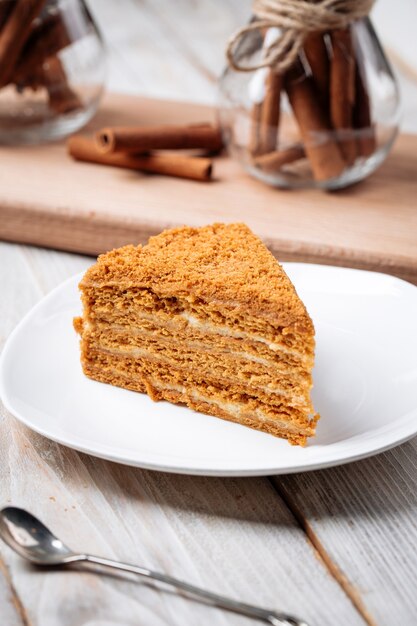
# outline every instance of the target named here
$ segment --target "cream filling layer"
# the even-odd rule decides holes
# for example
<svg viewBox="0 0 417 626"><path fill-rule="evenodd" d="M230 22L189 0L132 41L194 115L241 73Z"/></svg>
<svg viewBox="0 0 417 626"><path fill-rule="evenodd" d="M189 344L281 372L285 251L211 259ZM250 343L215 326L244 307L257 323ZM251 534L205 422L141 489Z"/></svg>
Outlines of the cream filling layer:
<svg viewBox="0 0 417 626"><path fill-rule="evenodd" d="M98 346L98 351L116 356L139 358L146 358L157 363L162 362L175 368L176 362L171 359L158 355L157 359L145 349L137 348L131 348L127 350L123 350ZM291 405L300 410L307 409L310 405L307 398L299 395L295 395L288 391L278 388L272 388L265 386L258 386L248 383L248 390L258 391L267 394L288 398L291 400ZM241 385L245 384L243 381L230 379L225 376L222 380L230 382L230 384L237 383ZM310 389L306 389L306 396L309 390Z"/></svg>
<svg viewBox="0 0 417 626"><path fill-rule="evenodd" d="M178 315L185 319L191 327L197 328L198 330L212 334L218 334L229 337L247 339L266 344L271 351L282 351L296 356L301 359L306 357L303 354L297 351L286 347L279 343L272 342L259 335L238 331L224 325L217 325L210 322L203 321L196 317L184 311Z"/></svg>
<svg viewBox="0 0 417 626"><path fill-rule="evenodd" d="M258 363L267 366L271 366L277 367L276 362L260 357L251 354L247 352L230 350L226 351L222 349L222 353L236 356L249 361ZM198 350L202 352L216 352L202 341L201 342L195 341L188 341L186 345L190 348ZM143 336L155 339L155 334L151 331L140 329L135 329L134 333L138 336ZM125 330L122 326L112 325L109 327L122 333ZM172 343L171 339L167 340L161 337L158 337L159 340L166 345L170 345Z"/></svg>
<svg viewBox="0 0 417 626"><path fill-rule="evenodd" d="M237 403L227 402L222 402L205 396L194 391L188 392L184 392L189 395L194 400L217 406L222 410L233 415L239 419L243 419L248 413L247 408ZM285 431L296 434L304 434L305 430L290 423L277 419L273 420L264 414L261 409L257 408L250 411L250 416L255 415L257 419L264 423L270 424Z"/></svg>
<svg viewBox="0 0 417 626"><path fill-rule="evenodd" d="M214 336L219 335L230 338L247 340L264 344L273 352L281 352L295 357L303 362L312 364L313 360L312 356L304 354L277 342L271 342L260 335L235 330L223 325L219 325L201 320L194 316L184 311L176 315L186 322L188 327L202 333L207 333ZM156 313L152 314L143 312L136 319L141 319L155 323L162 328L165 327L175 330L179 327L172 318L167 319ZM138 328L133 325L129 325L129 329L133 332L142 333L142 329ZM110 324L109 326L120 330L124 329L122 325L114 324ZM85 321L86 329L93 327L89 321Z"/></svg>

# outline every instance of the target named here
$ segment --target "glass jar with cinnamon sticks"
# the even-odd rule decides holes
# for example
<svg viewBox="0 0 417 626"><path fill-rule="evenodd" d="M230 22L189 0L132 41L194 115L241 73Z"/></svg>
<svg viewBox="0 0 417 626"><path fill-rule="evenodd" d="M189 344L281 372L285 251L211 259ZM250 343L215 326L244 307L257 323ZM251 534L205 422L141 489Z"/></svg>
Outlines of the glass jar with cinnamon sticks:
<svg viewBox="0 0 417 626"><path fill-rule="evenodd" d="M0 143L14 144L25 143L35 143L65 136L77 130L89 120L96 111L104 82L105 70L105 57L104 48L95 24L82 0L0 0Z"/></svg>
<svg viewBox="0 0 417 626"><path fill-rule="evenodd" d="M319 187L325 189L338 189L359 181L375 170L385 158L396 136L399 120L399 95L396 81L368 17L350 21L342 17L338 28L319 30L320 16L316 10L321 1L311 5L316 12L313 16L303 15L297 30L297 14L283 17L279 10L280 0L276 0L277 14L261 12L230 41L228 50L229 64L221 79L221 99L220 118L225 140L231 152L252 175L272 185L285 188ZM324 15L324 26L332 24L333 15ZM346 0L345 5L362 4ZM292 30L281 25L295 24ZM302 30L303 24L307 24L308 32ZM275 1L269 0L269 8Z"/></svg>

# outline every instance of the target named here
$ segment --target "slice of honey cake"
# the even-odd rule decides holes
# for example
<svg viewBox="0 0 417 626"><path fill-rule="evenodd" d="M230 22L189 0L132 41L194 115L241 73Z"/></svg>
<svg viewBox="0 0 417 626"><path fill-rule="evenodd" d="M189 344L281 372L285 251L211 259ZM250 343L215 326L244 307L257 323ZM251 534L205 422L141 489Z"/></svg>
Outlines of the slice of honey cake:
<svg viewBox="0 0 417 626"><path fill-rule="evenodd" d="M314 329L312 321L285 272L261 241L243 224L216 224L200 228L183 227L165 231L151 239L145 247L129 245L100 256L96 264L87 271L80 284L84 309L82 318L75 318L74 324L81 337L81 359L84 373L92 379L148 394L154 400L164 399L174 403L182 403L195 410L239 423L287 439L294 444L305 445L307 437L314 435L317 418L310 400L314 354Z"/></svg>

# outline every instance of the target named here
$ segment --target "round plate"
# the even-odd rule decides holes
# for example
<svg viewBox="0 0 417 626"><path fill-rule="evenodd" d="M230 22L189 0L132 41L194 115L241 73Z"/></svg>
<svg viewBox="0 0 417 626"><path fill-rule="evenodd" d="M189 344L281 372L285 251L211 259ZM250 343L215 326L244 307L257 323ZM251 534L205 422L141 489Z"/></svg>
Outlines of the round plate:
<svg viewBox="0 0 417 626"><path fill-rule="evenodd" d="M29 427L47 437L72 448L111 460L140 467L180 473L226 476L238 476L287 473L327 467L366 457L405 441L417 433L417 332L417 287L390 276L350 269L302 264L285 264L285 268L315 322L317 343L313 398L316 410L321 414L316 437L303 448L254 430L164 402L154 403L145 395L89 380L83 375L80 364L78 338L72 326L72 318L82 312L77 285L81 275L71 278L49 294L32 309L10 336L4 349L0 366L0 392L7 409Z"/></svg>

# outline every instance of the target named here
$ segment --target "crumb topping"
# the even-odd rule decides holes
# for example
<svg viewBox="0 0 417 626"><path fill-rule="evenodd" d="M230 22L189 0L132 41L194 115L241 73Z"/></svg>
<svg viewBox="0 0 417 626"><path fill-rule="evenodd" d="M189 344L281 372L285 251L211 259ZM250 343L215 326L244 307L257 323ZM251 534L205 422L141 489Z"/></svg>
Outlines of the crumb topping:
<svg viewBox="0 0 417 626"><path fill-rule="evenodd" d="M245 224L217 224L196 228L185 226L164 231L160 234L151 238L146 246L128 245L99 256L97 262L86 273L79 287L85 288L92 284L109 285L116 284L124 288L138 287L150 289L158 295L165 297L183 297L192 302L208 302L248 311L253 315L258 315L284 327L291 326L300 332L314 333L313 324L294 287L281 266L261 241Z"/></svg>

